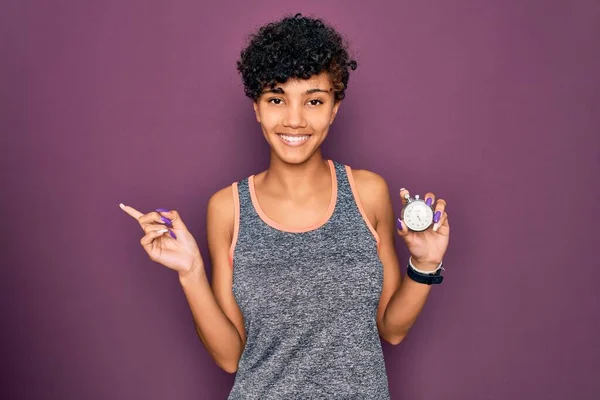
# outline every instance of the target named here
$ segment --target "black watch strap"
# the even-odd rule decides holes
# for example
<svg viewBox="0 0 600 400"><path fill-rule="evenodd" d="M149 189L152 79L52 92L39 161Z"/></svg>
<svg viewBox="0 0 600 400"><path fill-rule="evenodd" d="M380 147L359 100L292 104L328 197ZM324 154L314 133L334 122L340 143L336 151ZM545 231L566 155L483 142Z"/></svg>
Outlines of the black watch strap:
<svg viewBox="0 0 600 400"><path fill-rule="evenodd" d="M429 285L434 284L439 284L443 282L443 277L441 274L441 268L434 273L428 274L422 274L416 271L408 265L407 270L407 274L409 278L416 282Z"/></svg>

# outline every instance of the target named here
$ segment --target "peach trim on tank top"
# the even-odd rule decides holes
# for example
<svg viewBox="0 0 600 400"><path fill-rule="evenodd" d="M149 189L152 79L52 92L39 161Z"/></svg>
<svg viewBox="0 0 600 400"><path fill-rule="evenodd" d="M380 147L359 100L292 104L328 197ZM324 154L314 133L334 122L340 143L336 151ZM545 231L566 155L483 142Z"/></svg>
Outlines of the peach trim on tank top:
<svg viewBox="0 0 600 400"><path fill-rule="evenodd" d="M234 251L237 241L239 229L240 209L239 197L238 186L237 182L232 184L233 197L234 205L234 227L231 244L229 252L229 259L231 267L233 267L233 257Z"/></svg>
<svg viewBox="0 0 600 400"><path fill-rule="evenodd" d="M332 160L327 160L330 169L331 177L331 187L332 191L330 203L324 217L319 221L306 227L298 228L291 228L277 222L268 217L259 204L256 194L254 184L254 175L249 176L249 188L252 202L255 209L261 219L268 225L281 231L293 233L302 233L317 229L324 225L330 219L333 214L337 200L337 179L334 165Z"/></svg>
<svg viewBox="0 0 600 400"><path fill-rule="evenodd" d="M354 198L360 212L366 224L376 240L378 247L380 243L380 239L378 234L374 228L369 220L358 195L351 168L347 165L345 166L348 178Z"/></svg>

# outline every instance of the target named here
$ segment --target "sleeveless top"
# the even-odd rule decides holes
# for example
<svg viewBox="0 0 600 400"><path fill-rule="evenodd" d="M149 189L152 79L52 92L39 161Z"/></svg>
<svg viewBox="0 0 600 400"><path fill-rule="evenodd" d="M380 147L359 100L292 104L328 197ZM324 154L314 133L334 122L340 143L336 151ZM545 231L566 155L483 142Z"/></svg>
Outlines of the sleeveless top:
<svg viewBox="0 0 600 400"><path fill-rule="evenodd" d="M383 267L378 255L378 237L359 202L350 167L329 160L332 182L332 196L329 208L323 221L302 229L291 230L270 219L261 209L255 194L252 176L233 184L236 220L230 254L233 270L233 295L243 315L247 340L228 399L389 399L388 383L376 318L383 281Z"/></svg>

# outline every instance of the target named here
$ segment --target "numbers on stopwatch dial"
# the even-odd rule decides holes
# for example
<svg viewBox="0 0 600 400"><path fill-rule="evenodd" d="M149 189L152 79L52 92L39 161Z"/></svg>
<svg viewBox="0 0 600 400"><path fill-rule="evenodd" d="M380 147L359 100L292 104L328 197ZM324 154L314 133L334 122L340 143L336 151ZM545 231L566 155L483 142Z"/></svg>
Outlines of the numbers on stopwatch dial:
<svg viewBox="0 0 600 400"><path fill-rule="evenodd" d="M418 202L410 205L404 214L405 221L410 228L414 230L423 230L431 224L433 216L433 212L431 208L425 204Z"/></svg>

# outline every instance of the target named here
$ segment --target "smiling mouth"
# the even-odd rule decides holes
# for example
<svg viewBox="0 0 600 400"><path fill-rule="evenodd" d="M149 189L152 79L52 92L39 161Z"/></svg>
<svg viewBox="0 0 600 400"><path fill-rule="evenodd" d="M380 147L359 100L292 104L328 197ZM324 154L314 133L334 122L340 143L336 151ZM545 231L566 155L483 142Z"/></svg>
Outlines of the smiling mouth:
<svg viewBox="0 0 600 400"><path fill-rule="evenodd" d="M304 143L309 139L311 135L295 135L277 134L277 135L282 141L284 143L289 146L298 146Z"/></svg>

